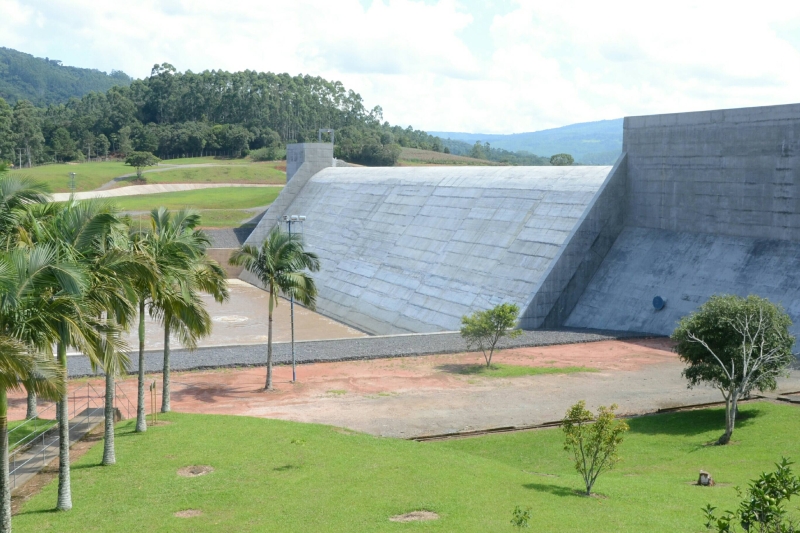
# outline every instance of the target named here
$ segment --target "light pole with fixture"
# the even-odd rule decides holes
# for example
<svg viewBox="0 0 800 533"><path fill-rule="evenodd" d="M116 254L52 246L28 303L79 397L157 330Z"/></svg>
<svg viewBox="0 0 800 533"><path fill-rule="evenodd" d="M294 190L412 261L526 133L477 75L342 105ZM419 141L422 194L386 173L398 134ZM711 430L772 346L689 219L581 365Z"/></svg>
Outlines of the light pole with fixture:
<svg viewBox="0 0 800 533"><path fill-rule="evenodd" d="M296 369L295 346L294 319L294 302L293 293L290 292L290 311L291 333L291 347L292 369L292 383L296 382ZM306 220L306 216L296 215L284 215L283 220L287 223L289 236L291 237L292 233L292 223L301 223ZM302 224L301 226L301 232L302 230Z"/></svg>

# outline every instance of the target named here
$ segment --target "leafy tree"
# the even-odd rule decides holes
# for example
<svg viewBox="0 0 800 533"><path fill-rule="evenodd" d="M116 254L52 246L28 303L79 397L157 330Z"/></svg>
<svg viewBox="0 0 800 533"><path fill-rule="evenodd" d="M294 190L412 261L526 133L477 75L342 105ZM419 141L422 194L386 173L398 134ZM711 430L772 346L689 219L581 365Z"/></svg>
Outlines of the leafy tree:
<svg viewBox="0 0 800 533"><path fill-rule="evenodd" d="M671 338L676 342L675 350L688 366L683 372L691 387L706 383L720 390L726 403L726 430L717 443L728 444L734 429L739 398L748 397L752 390L767 391L776 389L776 378L785 373L786 369L795 359L791 351L795 338L788 332L792 321L782 308L773 304L766 299L751 295L746 298L731 295L713 296L694 313L682 318Z"/></svg>
<svg viewBox="0 0 800 533"><path fill-rule="evenodd" d="M3 98L0 98L0 165L5 161L14 161L14 150L15 146L12 125L13 111Z"/></svg>
<svg viewBox="0 0 800 533"><path fill-rule="evenodd" d="M480 159L487 159L487 152L490 148L489 143L483 144L479 141L476 141L469 155L473 158Z"/></svg>
<svg viewBox="0 0 800 533"><path fill-rule="evenodd" d="M776 466L776 471L768 473L763 473L755 480L751 481L737 510L724 512L719 518L715 513L716 508L708 504L703 510L706 521L706 529L724 533L732 533L737 530L736 525L737 521L744 532L761 533L792 533L798 531L797 525L789 519L785 504L794 496L800 495L800 479L792 472L791 467L793 463L784 458ZM737 487L740 498L743 494Z"/></svg>
<svg viewBox="0 0 800 533"><path fill-rule="evenodd" d="M562 153L551 156L550 161L551 166L570 166L574 164L574 158L569 154Z"/></svg>
<svg viewBox="0 0 800 533"><path fill-rule="evenodd" d="M53 154L58 161L70 161L77 158L75 143L66 128L60 127L51 135L50 144L53 151Z"/></svg>
<svg viewBox="0 0 800 533"><path fill-rule="evenodd" d="M117 151L121 156L125 157L133 151L131 137L131 130L130 126L123 126L119 131L118 136L118 140Z"/></svg>
<svg viewBox="0 0 800 533"><path fill-rule="evenodd" d="M257 277L269 293L268 312L268 337L266 390L272 390L272 351L273 311L278 302L279 293L289 296L293 296L295 300L313 310L315 306L317 291L313 278L304 271L317 272L320 266L317 255L304 249L301 235L284 233L279 226L275 226L259 248L249 245L245 245L231 256L230 265L242 266Z"/></svg>
<svg viewBox="0 0 800 533"><path fill-rule="evenodd" d="M516 304L503 303L488 310L475 312L469 316L463 316L461 320L462 324L460 332L462 337L466 342L469 348L478 348L482 351L488 369L491 365L492 358L498 342L504 337L515 338L522 334L521 330L513 329L517 323L520 310Z"/></svg>
<svg viewBox="0 0 800 533"><path fill-rule="evenodd" d="M94 142L94 153L99 157L106 159L109 153L110 143L109 139L105 135L101 133L95 137Z"/></svg>
<svg viewBox="0 0 800 533"><path fill-rule="evenodd" d="M41 128L40 122L37 110L29 101L22 100L17 102L13 109L12 128L15 140L16 148L23 150L23 161L25 161L30 168L33 162L37 162L41 159L42 151L45 141Z"/></svg>
<svg viewBox="0 0 800 533"><path fill-rule="evenodd" d="M572 453L576 470L580 473L584 480L586 496L591 495L591 491L599 475L606 470L612 469L619 460L618 448L623 439L623 435L629 428L625 422L615 420L616 403L608 408L600 405L596 419L585 407L585 401L580 401L568 410L562 422L561 427L565 434L564 450Z"/></svg>
<svg viewBox="0 0 800 533"><path fill-rule="evenodd" d="M161 160L149 152L140 152L134 151L128 155L125 161L125 164L136 168L137 178L139 181L143 180L142 173L142 169L148 167L156 165Z"/></svg>

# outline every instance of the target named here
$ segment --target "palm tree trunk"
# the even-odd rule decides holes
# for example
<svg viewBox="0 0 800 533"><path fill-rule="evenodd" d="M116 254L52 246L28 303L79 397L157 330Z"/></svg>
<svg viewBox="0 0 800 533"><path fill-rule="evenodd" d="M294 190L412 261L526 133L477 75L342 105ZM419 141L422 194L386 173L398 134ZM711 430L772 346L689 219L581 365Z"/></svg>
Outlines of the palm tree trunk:
<svg viewBox="0 0 800 533"><path fill-rule="evenodd" d="M69 426L68 399L68 390L66 386L58 404L59 426L59 476L58 487L57 510L66 511L72 508L70 477L70 449ZM57 345L58 361L66 374L67 363L66 344L63 339L59 341Z"/></svg>
<svg viewBox="0 0 800 533"><path fill-rule="evenodd" d="M268 342L267 365L267 376L265 390L273 390L272 361L272 349L273 327L273 317L274 295L274 288L271 284L270 288L268 322Z"/></svg>
<svg viewBox="0 0 800 533"><path fill-rule="evenodd" d="M165 313L164 320L164 350L163 373L162 400L161 412L164 413L171 411L170 402L170 363L169 359L170 355L170 347L169 343L170 339L170 332L169 323L170 317L168 313Z"/></svg>
<svg viewBox="0 0 800 533"><path fill-rule="evenodd" d="M29 419L38 417L38 412L37 397L36 393L31 391L27 391L27 400L26 419Z"/></svg>
<svg viewBox="0 0 800 533"><path fill-rule="evenodd" d="M114 415L114 399L115 387L114 372L106 369L105 389L104 426L104 449L102 461L102 465L107 466L116 464L115 454L114 429L115 418Z"/></svg>
<svg viewBox="0 0 800 533"><path fill-rule="evenodd" d="M7 394L5 387L0 387L0 497L2 497L2 506L0 509L0 532L7 533L11 531L11 508L10 485L8 454L8 428L7 411L8 407Z"/></svg>
<svg viewBox="0 0 800 533"><path fill-rule="evenodd" d="M138 384L137 413L136 432L143 432L147 430L145 404L144 380L145 376L144 359L145 331L145 320L144 316L145 308L145 301L143 297L139 300L139 323L138 332L139 348L138 371Z"/></svg>

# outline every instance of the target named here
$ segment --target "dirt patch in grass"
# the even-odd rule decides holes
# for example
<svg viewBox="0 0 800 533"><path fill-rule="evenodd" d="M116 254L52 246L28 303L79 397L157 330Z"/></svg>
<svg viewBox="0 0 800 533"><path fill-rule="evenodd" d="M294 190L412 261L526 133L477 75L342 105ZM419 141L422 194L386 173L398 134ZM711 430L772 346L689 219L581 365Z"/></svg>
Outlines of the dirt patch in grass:
<svg viewBox="0 0 800 533"><path fill-rule="evenodd" d="M182 477L198 477L209 473L214 471L213 467L206 465L194 465L190 466L184 467L177 471L177 474Z"/></svg>
<svg viewBox="0 0 800 533"><path fill-rule="evenodd" d="M188 509L180 511L174 513L174 516L180 518L189 518L201 516L203 511L195 509Z"/></svg>
<svg viewBox="0 0 800 533"><path fill-rule="evenodd" d="M439 515L435 512L420 510L422 511L415 511L403 514L390 517L389 520L393 522L403 522L426 521L436 520L439 519Z"/></svg>

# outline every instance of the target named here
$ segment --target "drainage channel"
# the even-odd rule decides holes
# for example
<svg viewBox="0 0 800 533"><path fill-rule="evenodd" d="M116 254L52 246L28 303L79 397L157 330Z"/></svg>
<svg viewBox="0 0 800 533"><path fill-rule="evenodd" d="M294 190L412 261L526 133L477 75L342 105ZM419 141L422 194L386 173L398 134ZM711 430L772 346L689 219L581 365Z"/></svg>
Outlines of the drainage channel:
<svg viewBox="0 0 800 533"><path fill-rule="evenodd" d="M532 425L518 426L506 426L477 430L420 436L407 438L406 440L421 442L452 440L498 434L531 431L559 427L562 423L561 419ZM621 420L668 413L681 412L712 407L725 406L725 401L719 401L664 408L660 408L653 412L648 413L618 416ZM739 403L749 403L761 401L778 401L783 403L800 404L800 399L785 398L788 396L800 394L800 391L779 394L775 396L753 395L747 399L739 401Z"/></svg>

